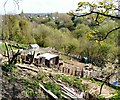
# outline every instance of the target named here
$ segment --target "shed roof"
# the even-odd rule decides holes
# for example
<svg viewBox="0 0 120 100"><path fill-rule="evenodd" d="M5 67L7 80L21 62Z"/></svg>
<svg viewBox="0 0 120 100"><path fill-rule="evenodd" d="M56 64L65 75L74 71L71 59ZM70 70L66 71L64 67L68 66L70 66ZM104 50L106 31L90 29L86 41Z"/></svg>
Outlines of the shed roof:
<svg viewBox="0 0 120 100"><path fill-rule="evenodd" d="M47 53L46 53L39 56L44 57L46 58L44 59L51 60L49 59L54 58L58 56L58 55Z"/></svg>
<svg viewBox="0 0 120 100"><path fill-rule="evenodd" d="M30 44L29 46L33 47L34 48L39 47L39 45L37 44Z"/></svg>

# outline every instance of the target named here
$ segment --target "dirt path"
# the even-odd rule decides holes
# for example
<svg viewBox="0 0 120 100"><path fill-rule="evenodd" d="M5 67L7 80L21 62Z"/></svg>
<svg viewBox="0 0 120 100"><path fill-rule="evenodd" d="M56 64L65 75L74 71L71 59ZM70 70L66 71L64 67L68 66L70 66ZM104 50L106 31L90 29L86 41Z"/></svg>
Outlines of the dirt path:
<svg viewBox="0 0 120 100"><path fill-rule="evenodd" d="M92 82L93 81L87 80L82 80L83 85L84 84L88 84L88 88L89 88L87 91L92 94L99 94L100 88L100 84ZM112 97L114 95L112 93L116 92L114 91L116 90L106 85L104 85L102 91L101 96L103 96L107 98L108 97Z"/></svg>

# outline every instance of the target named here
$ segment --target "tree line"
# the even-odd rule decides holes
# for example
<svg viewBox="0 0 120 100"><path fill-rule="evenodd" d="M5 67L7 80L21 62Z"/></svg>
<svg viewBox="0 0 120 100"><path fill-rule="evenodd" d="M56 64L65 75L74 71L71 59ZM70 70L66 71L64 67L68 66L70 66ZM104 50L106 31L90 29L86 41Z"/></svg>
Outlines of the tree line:
<svg viewBox="0 0 120 100"><path fill-rule="evenodd" d="M2 40L11 41L15 41L18 43L28 44L31 43L36 43L40 45L38 46L45 47L52 47L59 51L62 51L68 54L74 54L79 55L83 57L85 56L89 58L92 62L94 62L99 66L104 66L107 61L111 62L115 61L118 54L118 47L117 45L119 29L118 31L116 28L120 29L119 28L119 17L117 18L113 18L105 15L109 13L109 9L113 9L111 7L115 8L112 4L108 6L111 8L107 8L106 2L100 2L99 5L103 6L104 4L104 8L107 9L104 13L100 10L97 11L100 13L93 13L94 9L98 9L98 5L83 2L78 4L78 9L80 12L80 7L83 6L92 7L92 10L90 9L91 12L87 13L84 13L87 15L77 13L61 14L56 12L56 13L47 14L44 16L39 16L41 15L35 16L25 16L24 12L18 15L7 15L3 16L3 20L1 30L0 37Z"/></svg>

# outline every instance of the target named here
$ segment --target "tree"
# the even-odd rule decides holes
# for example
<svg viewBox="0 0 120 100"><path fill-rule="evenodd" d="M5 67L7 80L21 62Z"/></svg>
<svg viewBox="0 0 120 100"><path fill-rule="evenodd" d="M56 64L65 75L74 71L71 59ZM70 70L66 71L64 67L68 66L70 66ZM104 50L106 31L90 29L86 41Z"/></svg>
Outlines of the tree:
<svg viewBox="0 0 120 100"><path fill-rule="evenodd" d="M53 28L57 28L57 26L54 21L49 21L51 22L48 22L44 25L51 26Z"/></svg>
<svg viewBox="0 0 120 100"><path fill-rule="evenodd" d="M83 22L83 18L78 18L80 17L74 19L76 20L73 20L74 24L74 26L78 26L76 25L84 23Z"/></svg>
<svg viewBox="0 0 120 100"><path fill-rule="evenodd" d="M81 38L84 34L88 34L92 31L91 30L87 25L83 24L79 24L74 28L76 29L72 32L73 36L74 36L78 39Z"/></svg>
<svg viewBox="0 0 120 100"><path fill-rule="evenodd" d="M95 25L100 25L102 22L106 20L106 18L108 18L112 20L119 19L120 19L120 18L115 11L119 11L119 10L115 4L116 4L115 1L111 0L103 0L102 2L94 3L84 2L80 2L78 3L78 7L76 11L78 12L81 11L85 11L83 10L87 8L88 9L90 10L87 12L86 11L82 14L76 15L78 14L70 13L71 14L77 17L85 17L83 16L87 17L89 15L94 16L91 18L93 18L95 23L97 24ZM114 28L108 32L107 33L102 39L97 38L97 40L101 41L107 38L110 33L116 30L120 29L120 26L119 26L115 28Z"/></svg>
<svg viewBox="0 0 120 100"><path fill-rule="evenodd" d="M34 43L34 40L32 36L32 27L31 27L31 23L28 20L22 19L20 19L18 24L19 24L20 34L17 34L21 36L22 35L22 39L24 43ZM20 34L22 34L20 35Z"/></svg>
<svg viewBox="0 0 120 100"><path fill-rule="evenodd" d="M94 3L93 1L92 3L86 2L79 2L78 5L78 10L77 8L76 13L69 13L73 15L72 21L73 19L74 21L76 17L81 17L85 18L89 20L91 20L89 26L93 26L91 28L95 31L91 34L94 36L93 42L95 39L96 41L99 45L98 44L97 57L98 57L97 60L99 59L102 60L101 65L99 61L98 63L102 66L104 66L110 61L112 64L117 58L118 60L119 56L115 53L117 46L115 42L119 41L118 40L116 41L117 34L119 33L118 30L120 30L120 26L119 22L120 16L118 16L118 14L120 11L120 9L116 7L116 2L112 0L102 0L104 1ZM106 77L105 81L107 81L107 77L108 79L113 73ZM103 88L104 82L101 86L100 90L100 94L101 94L102 86ZM83 12L82 14L78 14L79 12ZM111 58L115 58L114 60L110 60ZM120 72L119 68L118 70L118 74ZM85 10L83 9L88 9L88 11ZM114 53L109 53L112 51ZM105 23L108 22L108 25ZM110 41L112 41L111 43L110 45ZM113 35L113 32L115 34ZM114 36L115 36L116 37L112 37ZM118 58L116 57L118 56ZM116 23L118 24L115 24ZM115 43L112 43L113 42Z"/></svg>
<svg viewBox="0 0 120 100"><path fill-rule="evenodd" d="M49 40L46 40L46 37L48 37L48 35L52 34L53 30L54 29L49 26L47 26L43 24L42 24L40 25L39 25L35 28L33 30L33 35L36 41L39 45L43 47L48 46L48 44L47 46L45 42Z"/></svg>
<svg viewBox="0 0 120 100"><path fill-rule="evenodd" d="M34 40L31 35L32 31L31 28L31 24L28 20L22 19L21 18L19 15L7 15L3 18L2 29L2 39L5 40L15 41L21 43L33 43L34 41Z"/></svg>

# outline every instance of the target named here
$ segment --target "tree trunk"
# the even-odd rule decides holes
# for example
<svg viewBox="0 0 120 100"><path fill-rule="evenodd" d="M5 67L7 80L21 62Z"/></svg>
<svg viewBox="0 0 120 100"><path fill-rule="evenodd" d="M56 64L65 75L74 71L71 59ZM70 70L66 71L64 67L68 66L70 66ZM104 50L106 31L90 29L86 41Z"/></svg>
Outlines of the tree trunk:
<svg viewBox="0 0 120 100"><path fill-rule="evenodd" d="M107 80L109 81L111 76L115 74L116 73L112 73L106 77L104 82L102 84L100 88L100 92L99 95L101 95L102 90L103 86Z"/></svg>

